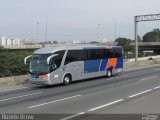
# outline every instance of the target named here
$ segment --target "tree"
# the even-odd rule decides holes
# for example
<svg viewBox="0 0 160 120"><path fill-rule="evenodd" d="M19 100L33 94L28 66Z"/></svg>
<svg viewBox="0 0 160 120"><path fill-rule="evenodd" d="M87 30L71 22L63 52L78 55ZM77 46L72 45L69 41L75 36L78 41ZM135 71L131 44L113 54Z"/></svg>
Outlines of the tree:
<svg viewBox="0 0 160 120"><path fill-rule="evenodd" d="M158 28L156 29L154 29L150 32L146 33L143 37L143 42L156 42L160 41L160 29Z"/></svg>
<svg viewBox="0 0 160 120"><path fill-rule="evenodd" d="M137 38L138 42L142 42L142 40L140 36L138 34Z"/></svg>
<svg viewBox="0 0 160 120"><path fill-rule="evenodd" d="M128 51L132 52L134 48L133 47L131 44L132 40L131 39L123 38L119 37L121 38L118 38L114 41L118 43L117 46L122 46L125 52L130 52Z"/></svg>

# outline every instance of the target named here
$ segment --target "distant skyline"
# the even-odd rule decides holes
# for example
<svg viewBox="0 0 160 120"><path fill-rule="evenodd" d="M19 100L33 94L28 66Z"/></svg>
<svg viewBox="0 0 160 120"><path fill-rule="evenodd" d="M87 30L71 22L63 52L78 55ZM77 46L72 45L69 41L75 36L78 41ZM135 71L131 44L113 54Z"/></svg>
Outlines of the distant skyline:
<svg viewBox="0 0 160 120"><path fill-rule="evenodd" d="M99 38L103 38L110 40L114 40L115 36L115 19L116 21L116 37L124 37L134 39L134 16L144 14L156 14L160 13L160 1L158 0L147 1L145 0L85 0L0 0L0 36L4 35L11 38L17 37L24 38L32 40L37 40L37 24L38 22L38 35L39 41L45 41L46 23L46 16L47 18L47 27L48 25L47 33L48 31L47 40L50 41L69 41L78 39L82 41L95 41ZM149 31L155 28L160 28L160 20L155 22L146 22L140 23L138 31L140 36ZM98 38L98 31L100 36ZM97 28L100 23L99 29Z"/></svg>

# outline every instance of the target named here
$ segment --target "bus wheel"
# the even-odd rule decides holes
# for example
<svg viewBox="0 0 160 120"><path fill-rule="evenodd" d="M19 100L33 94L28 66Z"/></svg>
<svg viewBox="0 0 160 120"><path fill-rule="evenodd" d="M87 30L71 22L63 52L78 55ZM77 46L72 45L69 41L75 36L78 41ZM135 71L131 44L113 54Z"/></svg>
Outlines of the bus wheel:
<svg viewBox="0 0 160 120"><path fill-rule="evenodd" d="M65 76L63 80L63 84L65 85L69 85L71 81L71 77L69 75L65 75Z"/></svg>
<svg viewBox="0 0 160 120"><path fill-rule="evenodd" d="M107 77L111 77L112 75L112 69L108 69L107 72Z"/></svg>

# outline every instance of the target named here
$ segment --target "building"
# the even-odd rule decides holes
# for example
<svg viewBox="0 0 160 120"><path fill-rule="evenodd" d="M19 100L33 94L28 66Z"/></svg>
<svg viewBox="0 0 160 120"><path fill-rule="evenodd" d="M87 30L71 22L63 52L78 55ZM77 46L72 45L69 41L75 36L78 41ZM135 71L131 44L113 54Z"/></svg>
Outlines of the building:
<svg viewBox="0 0 160 120"><path fill-rule="evenodd" d="M19 38L15 38L11 39L6 37L7 36L1 36L0 39L0 46L14 45L20 45L21 43L21 39Z"/></svg>
<svg viewBox="0 0 160 120"><path fill-rule="evenodd" d="M5 36L0 36L0 46L5 46L7 43L7 37Z"/></svg>
<svg viewBox="0 0 160 120"><path fill-rule="evenodd" d="M19 38L15 38L13 39L12 40L12 45L20 45L21 43L21 39Z"/></svg>
<svg viewBox="0 0 160 120"><path fill-rule="evenodd" d="M104 37L101 41L100 39L100 43L106 43L110 41L105 38Z"/></svg>
<svg viewBox="0 0 160 120"><path fill-rule="evenodd" d="M74 44L80 44L82 42L79 40L75 40L71 42Z"/></svg>

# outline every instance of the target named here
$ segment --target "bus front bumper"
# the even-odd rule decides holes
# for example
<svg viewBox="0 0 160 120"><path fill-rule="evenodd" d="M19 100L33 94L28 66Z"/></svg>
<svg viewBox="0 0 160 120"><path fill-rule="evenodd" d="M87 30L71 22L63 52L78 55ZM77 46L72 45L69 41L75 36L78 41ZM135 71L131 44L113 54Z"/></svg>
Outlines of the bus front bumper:
<svg viewBox="0 0 160 120"><path fill-rule="evenodd" d="M50 85L50 81L49 83L48 79L44 79L36 78L30 78L29 81L30 84L45 85Z"/></svg>

